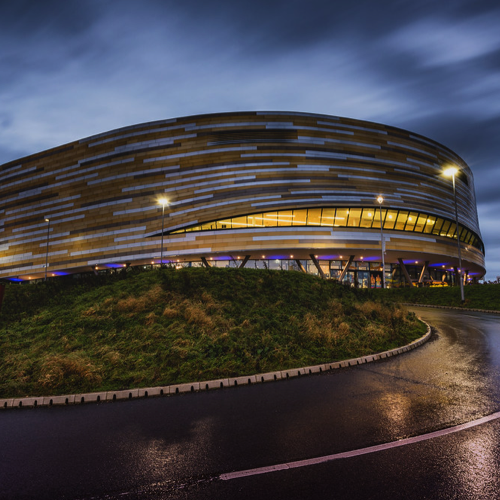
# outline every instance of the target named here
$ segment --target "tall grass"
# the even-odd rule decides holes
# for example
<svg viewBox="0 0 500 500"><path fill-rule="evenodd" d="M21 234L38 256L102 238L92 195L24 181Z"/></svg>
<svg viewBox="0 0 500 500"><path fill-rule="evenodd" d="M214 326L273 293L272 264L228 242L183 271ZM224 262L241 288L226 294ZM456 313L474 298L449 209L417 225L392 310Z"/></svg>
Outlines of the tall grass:
<svg viewBox="0 0 500 500"><path fill-rule="evenodd" d="M115 390L131 387L162 385L263 372L321 363L369 354L407 343L423 334L425 329L413 315L400 306L367 297L361 292L296 272L193 268L180 270L164 269L146 272L129 271L115 276L83 280L61 280L31 285L8 285L0 320L0 397L58 394L84 391Z"/></svg>

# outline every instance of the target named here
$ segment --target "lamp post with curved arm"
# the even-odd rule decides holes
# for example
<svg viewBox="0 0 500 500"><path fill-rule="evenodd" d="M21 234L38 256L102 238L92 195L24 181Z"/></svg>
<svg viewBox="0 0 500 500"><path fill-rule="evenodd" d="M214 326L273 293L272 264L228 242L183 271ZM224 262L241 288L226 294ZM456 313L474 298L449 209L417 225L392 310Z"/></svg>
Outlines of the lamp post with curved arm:
<svg viewBox="0 0 500 500"><path fill-rule="evenodd" d="M382 288L385 288L385 255L384 240L383 231L382 210L382 204L384 200L384 199L381 195L377 197L377 201L380 205L380 219L381 241L381 246L382 268Z"/></svg>
<svg viewBox="0 0 500 500"><path fill-rule="evenodd" d="M458 276L460 285L461 299L462 304L465 300L464 295L464 288L462 276L462 266L461 253L460 236L458 216L457 199L456 187L455 180L456 174L458 173L458 169L455 167L449 167L444 171L444 175L452 177L452 180L454 199L455 219L456 225L457 242L459 263L458 270Z"/></svg>
<svg viewBox="0 0 500 500"><path fill-rule="evenodd" d="M50 219L48 218L44 218L45 222L47 222L47 228L46 247L46 253L45 272L45 277L44 281L47 281L47 277L48 259L49 239L50 223Z"/></svg>
<svg viewBox="0 0 500 500"><path fill-rule="evenodd" d="M168 200L164 198L160 198L159 202L162 206L162 223L161 244L161 251L160 262L160 266L163 267L163 254L164 228L164 222L165 206L168 205Z"/></svg>

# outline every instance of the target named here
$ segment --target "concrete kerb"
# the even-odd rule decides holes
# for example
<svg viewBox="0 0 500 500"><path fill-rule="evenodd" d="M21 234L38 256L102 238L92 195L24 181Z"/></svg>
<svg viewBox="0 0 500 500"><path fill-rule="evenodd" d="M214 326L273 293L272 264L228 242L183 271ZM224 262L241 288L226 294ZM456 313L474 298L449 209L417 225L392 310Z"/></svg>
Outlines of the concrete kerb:
<svg viewBox="0 0 500 500"><path fill-rule="evenodd" d="M180 384L169 386L169 393L171 394L175 394L193 392L198 392L200 389L200 382L196 382L192 383Z"/></svg>
<svg viewBox="0 0 500 500"><path fill-rule="evenodd" d="M109 391L106 394L106 401L126 400L127 399L137 398L138 397L139 389L133 389L131 390Z"/></svg>
<svg viewBox="0 0 500 500"><path fill-rule="evenodd" d="M33 407L44 406L94 403L171 395L232 387L279 380L308 375L321 373L341 368L346 368L376 361L411 351L425 343L431 337L431 328L426 322L427 330L425 335L405 346L374 354L352 359L305 367L232 378L172 385L168 386L133 389L57 396L0 399L0 409Z"/></svg>
<svg viewBox="0 0 500 500"><path fill-rule="evenodd" d="M243 376L239 377L229 378L229 386L248 385L254 384L258 382L257 381L255 374L250 376Z"/></svg>
<svg viewBox="0 0 500 500"><path fill-rule="evenodd" d="M282 375L280 371L276 372L270 372L258 375L255 376L260 379L261 382L265 382L281 380L282 379Z"/></svg>
<svg viewBox="0 0 500 500"><path fill-rule="evenodd" d="M74 404L75 400L75 395L61 395L63 396L58 396L44 397L43 402L43 406L62 405Z"/></svg>
<svg viewBox="0 0 500 500"><path fill-rule="evenodd" d="M230 386L229 379L217 379L219 380L214 380L210 381L200 382L200 389L210 390L217 389L221 389Z"/></svg>
<svg viewBox="0 0 500 500"><path fill-rule="evenodd" d="M13 400L13 406L11 407L32 407L43 406L43 397L33 397L29 398L17 398Z"/></svg>
<svg viewBox="0 0 500 500"><path fill-rule="evenodd" d="M77 394L75 396L74 402L75 404L92 403L96 403L106 401L107 392L97 392L93 393L89 393Z"/></svg>
<svg viewBox="0 0 500 500"><path fill-rule="evenodd" d="M138 395L137 397L141 398L150 397L161 396L170 394L170 386L166 386L164 387L156 387L142 388L138 389Z"/></svg>

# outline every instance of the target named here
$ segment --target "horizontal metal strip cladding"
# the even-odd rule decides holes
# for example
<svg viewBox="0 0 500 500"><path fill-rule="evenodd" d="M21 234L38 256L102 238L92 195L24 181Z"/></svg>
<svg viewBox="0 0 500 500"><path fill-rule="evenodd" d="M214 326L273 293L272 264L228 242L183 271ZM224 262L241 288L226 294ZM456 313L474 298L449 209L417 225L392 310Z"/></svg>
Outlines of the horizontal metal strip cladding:
<svg viewBox="0 0 500 500"><path fill-rule="evenodd" d="M237 112L193 116L141 124L106 132L0 165L0 278L19 279L44 278L46 260L50 275L88 271L96 267L151 264L159 262L162 234L162 198L168 200L163 219L164 258L168 261L197 263L239 255L261 260L263 255L292 255L304 260L314 253L319 261L335 254L375 260L381 253L379 195L383 195L382 213L387 263L397 265L399 261L424 261L456 268L458 255L452 182L442 172L451 165L460 170L456 178L457 200L463 267L476 276L484 275L484 248L478 222L473 175L466 163L453 151L425 137L392 126L326 115L288 112Z"/></svg>

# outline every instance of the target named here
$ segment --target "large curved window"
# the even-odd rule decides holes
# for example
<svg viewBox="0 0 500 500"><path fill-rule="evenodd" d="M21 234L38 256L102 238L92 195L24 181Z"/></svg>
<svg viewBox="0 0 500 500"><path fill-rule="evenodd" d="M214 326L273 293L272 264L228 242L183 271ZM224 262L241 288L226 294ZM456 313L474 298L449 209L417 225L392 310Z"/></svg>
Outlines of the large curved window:
<svg viewBox="0 0 500 500"><path fill-rule="evenodd" d="M171 234L191 232L249 228L303 226L364 228L371 229L380 229L380 213L382 212L383 229L430 234L456 239L456 225L453 221L421 212L390 209L352 207L332 208L321 208L293 209L257 213L207 222L203 224L187 228L172 231ZM460 241L475 247L484 252L484 247L480 239L475 233L460 225Z"/></svg>

